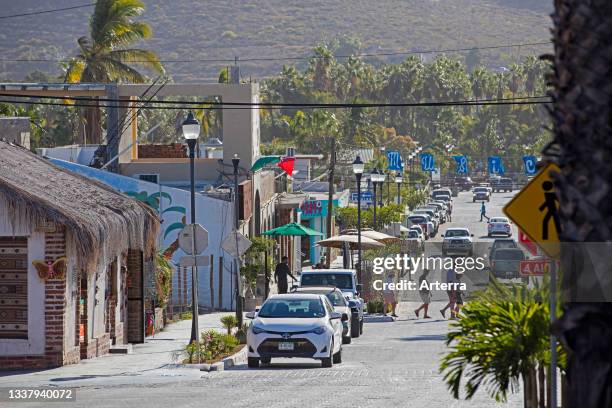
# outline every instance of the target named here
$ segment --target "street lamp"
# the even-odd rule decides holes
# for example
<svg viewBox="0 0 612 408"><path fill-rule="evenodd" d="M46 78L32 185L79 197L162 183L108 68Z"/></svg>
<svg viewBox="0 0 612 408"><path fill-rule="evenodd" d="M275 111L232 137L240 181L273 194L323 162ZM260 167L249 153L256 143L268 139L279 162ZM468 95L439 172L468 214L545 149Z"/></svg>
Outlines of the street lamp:
<svg viewBox="0 0 612 408"><path fill-rule="evenodd" d="M191 215L191 222L192 226L196 224L195 203L195 165L194 161L195 155L195 148L200 131L200 124L194 117L192 112L190 112L182 125L182 132L189 149L190 169ZM198 307L197 284L197 266L192 266L192 323L190 343L198 341Z"/></svg>
<svg viewBox="0 0 612 408"><path fill-rule="evenodd" d="M239 158L238 154L234 154L232 160L234 179L234 194L235 232L237 235L239 228L239 219L238 174L240 158ZM238 328L242 327L243 316L242 309L242 298L239 289L239 263L237 258L235 258L235 287L236 309L236 318L238 322Z"/></svg>
<svg viewBox="0 0 612 408"><path fill-rule="evenodd" d="M376 215L377 205L377 185L380 183L381 196L382 194L382 183L381 183L384 179L384 175L377 167L370 173L370 179L373 185L374 192L373 222L373 227L376 231L377 225L377 219Z"/></svg>
<svg viewBox="0 0 612 408"><path fill-rule="evenodd" d="M380 199L379 204L382 208L383 204L383 193L384 183L386 179L386 175L382 170L378 170L379 175L377 176L379 184L380 190Z"/></svg>
<svg viewBox="0 0 612 408"><path fill-rule="evenodd" d="M403 180L402 175L403 174L399 171L396 172L395 181L397 185L397 204L400 205L401 203L401 185Z"/></svg>
<svg viewBox="0 0 612 408"><path fill-rule="evenodd" d="M355 174L357 185L358 198L357 203L358 207L357 218L358 244L358 280L361 284L362 280L361 263L362 259L361 255L361 179L364 169L364 164L358 154L352 165L353 169L353 173Z"/></svg>

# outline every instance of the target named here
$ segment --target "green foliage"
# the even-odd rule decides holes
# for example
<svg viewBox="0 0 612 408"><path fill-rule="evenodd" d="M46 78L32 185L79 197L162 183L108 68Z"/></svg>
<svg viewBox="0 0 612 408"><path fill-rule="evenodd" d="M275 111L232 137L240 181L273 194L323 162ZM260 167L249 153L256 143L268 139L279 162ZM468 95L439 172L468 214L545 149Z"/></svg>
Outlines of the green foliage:
<svg viewBox="0 0 612 408"><path fill-rule="evenodd" d="M200 355L204 361L210 361L224 354L232 352L239 343L238 339L234 336L230 334L222 334L214 330L207 330L209 331L202 332L199 346L200 348Z"/></svg>
<svg viewBox="0 0 612 408"><path fill-rule="evenodd" d="M164 255L162 250L156 254L155 261L156 266L155 275L156 296L157 300L156 303L162 308L166 307L171 288L172 274L173 269L168 258L167 259Z"/></svg>
<svg viewBox="0 0 612 408"><path fill-rule="evenodd" d="M220 321L226 329L228 335L231 334L232 329L237 326L238 322L238 321L235 315L231 314L232 315L226 315L222 317L221 317Z"/></svg>
<svg viewBox="0 0 612 408"><path fill-rule="evenodd" d="M367 301L366 307L367 313L371 314L382 313L384 312L384 304L383 300L379 299L375 299L368 302Z"/></svg>
<svg viewBox="0 0 612 408"><path fill-rule="evenodd" d="M198 350L198 346L195 340L185 346L184 351L187 357L187 361L189 364L193 364L195 362L194 359Z"/></svg>
<svg viewBox="0 0 612 408"><path fill-rule="evenodd" d="M270 277L273 259L272 256L268 256L268 264L265 266L265 252L268 251L268 254L274 248L275 240L261 236L251 238L252 245L246 252L244 256L245 263L240 268L241 275L244 277L248 285L253 289L255 288L257 277L260 272L266 272Z"/></svg>
<svg viewBox="0 0 612 408"><path fill-rule="evenodd" d="M518 387L520 377L526 384L535 372L536 367L548 365L550 322L546 287L531 289L521 285L504 286L494 281L485 292L480 293L462 309L462 317L451 325L451 329L447 336L447 344L450 350L441 360L440 369L443 373L445 382L454 397L459 398L462 381L465 381L464 389L466 399L471 399L481 386L497 401L505 401L509 392L514 392ZM563 369L565 358L563 352L560 347L560 365Z"/></svg>
<svg viewBox="0 0 612 408"><path fill-rule="evenodd" d="M390 204L377 208L377 223L379 227L381 226L388 225L392 222L402 221L403 213L403 207L395 204ZM337 208L337 215L339 222L343 229L357 228L357 207L352 207ZM362 228L373 228L373 208L369 208L361 210L361 224Z"/></svg>

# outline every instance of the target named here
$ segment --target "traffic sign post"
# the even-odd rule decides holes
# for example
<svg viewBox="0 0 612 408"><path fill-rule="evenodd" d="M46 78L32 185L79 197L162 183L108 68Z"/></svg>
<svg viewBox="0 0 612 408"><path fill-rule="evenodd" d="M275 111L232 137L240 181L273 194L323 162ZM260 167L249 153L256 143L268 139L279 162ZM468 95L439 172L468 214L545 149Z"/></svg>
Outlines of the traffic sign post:
<svg viewBox="0 0 612 408"><path fill-rule="evenodd" d="M557 173L561 171L557 165L549 163L504 207L503 211L527 236L534 243L553 259L557 259L560 254L560 243L559 238L560 224L558 212L558 199L555 192L553 179L551 173ZM550 364L551 405L556 407L557 393L557 341L556 336L550 335L550 349L551 353ZM549 304L551 325L556 319L556 288L557 284L556 273L556 261L550 262L550 297Z"/></svg>

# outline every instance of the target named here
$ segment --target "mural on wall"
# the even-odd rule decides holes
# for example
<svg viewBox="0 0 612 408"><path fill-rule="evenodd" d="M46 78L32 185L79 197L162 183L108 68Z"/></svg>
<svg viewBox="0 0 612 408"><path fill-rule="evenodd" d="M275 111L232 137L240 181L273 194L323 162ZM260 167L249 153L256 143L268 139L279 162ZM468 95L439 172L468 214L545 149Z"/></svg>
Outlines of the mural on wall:
<svg viewBox="0 0 612 408"><path fill-rule="evenodd" d="M145 191L136 192L134 191L126 191L125 194L134 198L147 204L160 214L160 218L162 219L162 229L161 231L164 241L174 232L176 236L175 240L170 243L170 245L163 250L163 254L166 259L171 259L174 254L178 249L178 234L186 226L186 208L182 206L172 205L173 199L171 195L165 192L157 192L150 194ZM163 221L168 213L172 213L172 212L181 214L181 220L172 223L166 226ZM163 207L162 199L163 200L168 202L168 207Z"/></svg>

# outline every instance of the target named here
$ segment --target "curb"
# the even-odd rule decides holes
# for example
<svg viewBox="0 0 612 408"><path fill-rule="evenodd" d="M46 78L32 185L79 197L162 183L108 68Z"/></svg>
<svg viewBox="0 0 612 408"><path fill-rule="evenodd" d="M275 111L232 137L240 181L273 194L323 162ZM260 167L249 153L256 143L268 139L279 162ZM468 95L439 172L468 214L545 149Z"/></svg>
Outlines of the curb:
<svg viewBox="0 0 612 408"><path fill-rule="evenodd" d="M242 349L233 355L225 358L219 362L211 364L201 364L197 366L201 366L200 371L210 372L217 371L223 371L231 368L239 364L245 363L247 360L247 347L245 344Z"/></svg>
<svg viewBox="0 0 612 408"><path fill-rule="evenodd" d="M377 323L390 322L394 322L395 320L396 319L391 316L375 315L364 315L364 323Z"/></svg>

